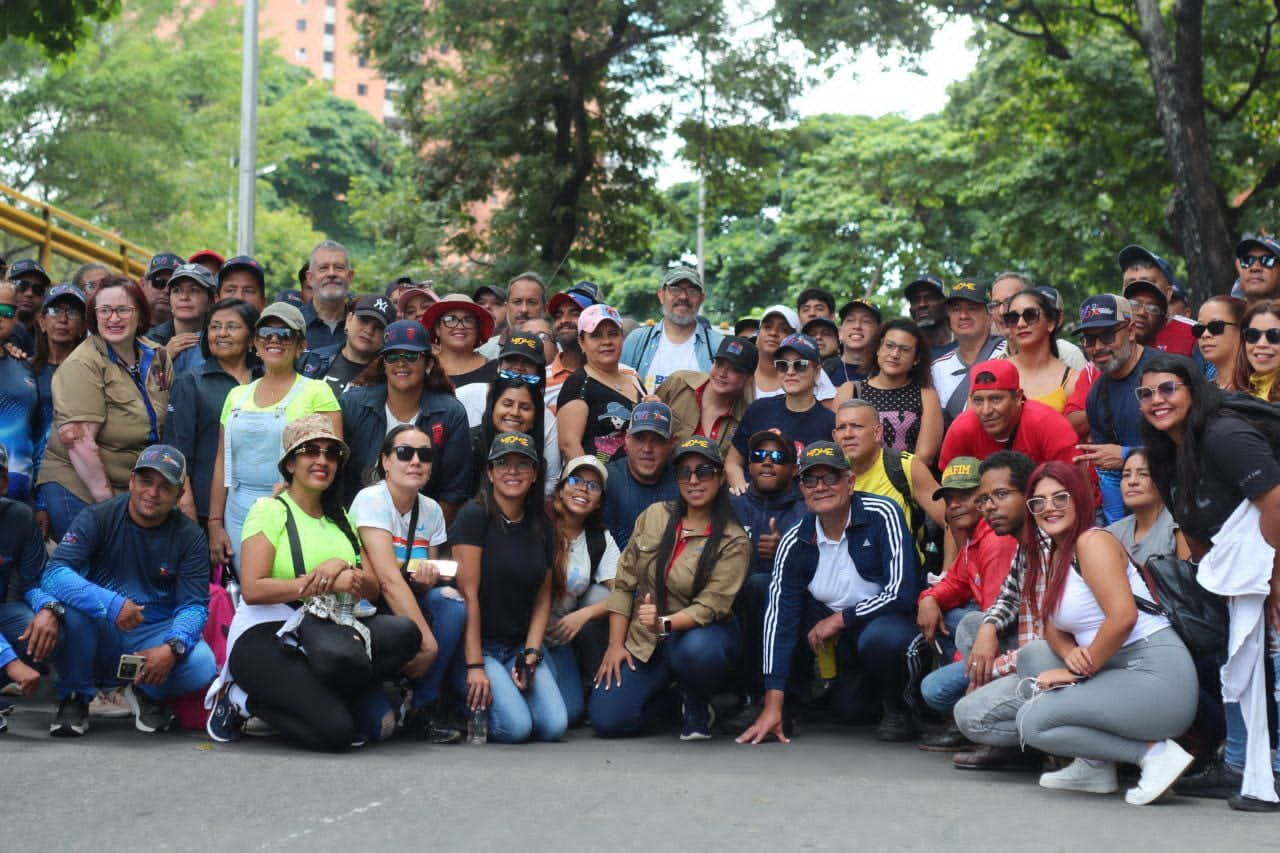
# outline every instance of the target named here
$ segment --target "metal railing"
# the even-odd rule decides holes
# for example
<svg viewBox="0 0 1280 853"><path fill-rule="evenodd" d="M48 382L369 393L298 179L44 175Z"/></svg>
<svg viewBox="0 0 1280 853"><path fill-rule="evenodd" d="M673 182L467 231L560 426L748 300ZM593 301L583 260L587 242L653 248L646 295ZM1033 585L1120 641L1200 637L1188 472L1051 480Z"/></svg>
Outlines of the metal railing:
<svg viewBox="0 0 1280 853"><path fill-rule="evenodd" d="M153 252L51 205L35 200L7 186L0 185L0 230L39 246L39 262L47 269L53 253L81 264L95 262L117 269L130 277L139 278L144 274Z"/></svg>

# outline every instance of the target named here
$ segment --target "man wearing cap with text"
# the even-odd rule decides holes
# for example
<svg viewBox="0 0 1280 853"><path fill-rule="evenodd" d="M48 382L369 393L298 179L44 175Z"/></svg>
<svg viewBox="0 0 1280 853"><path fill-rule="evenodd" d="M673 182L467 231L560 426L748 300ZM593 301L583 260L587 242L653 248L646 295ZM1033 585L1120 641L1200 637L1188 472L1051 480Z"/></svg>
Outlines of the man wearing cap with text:
<svg viewBox="0 0 1280 853"><path fill-rule="evenodd" d="M658 297L664 318L652 326L637 328L627 335L620 360L636 370L648 391L653 392L666 377L678 370L697 370L707 373L723 335L699 322L699 312L705 300L703 281L695 269L681 266L667 272L658 291Z"/></svg>
<svg viewBox="0 0 1280 853"><path fill-rule="evenodd" d="M658 389L655 396L670 406L673 416L675 441L680 442L696 434L710 438L717 443L722 456L727 455L734 434L747 408L745 393L757 367L757 352L753 343L741 337L726 337L719 346L710 373L689 370L674 372Z"/></svg>
<svg viewBox="0 0 1280 853"><path fill-rule="evenodd" d="M985 286L971 279L954 282L945 303L950 327L956 342L955 349L934 358L931 368L933 383L944 410L944 419L948 426L960 415L968 401L970 390L970 367L976 363L1004 357L1006 349L1005 339L994 333L988 307L988 292Z"/></svg>
<svg viewBox="0 0 1280 853"><path fill-rule="evenodd" d="M913 739L918 733L911 719L905 695L909 679L908 650L917 634L913 607L918 591L916 558L901 510L889 499L853 491L851 471L841 448L827 440L807 445L799 456L799 479L807 510L800 522L783 536L777 551L766 612L763 644L764 706L758 719L737 741L759 743L771 735L786 742L782 711L787 691L797 696L813 656L834 644L837 670L832 692L833 708L839 722L854 723L862 716L860 674L871 680L883 713L876 736L883 740L900 741Z"/></svg>
<svg viewBox="0 0 1280 853"><path fill-rule="evenodd" d="M948 321L945 292L942 278L934 274L925 274L906 285L904 295L908 304L910 317L920 328L929 344L935 358L945 354L956 347Z"/></svg>
<svg viewBox="0 0 1280 853"><path fill-rule="evenodd" d="M215 676L214 654L201 638L208 611L209 560L207 539L200 527L175 508L186 477L186 460L175 448L157 443L142 451L132 471L127 492L85 508L75 519L50 558L40 590L63 608L62 646L53 659L59 675L56 685L60 703L49 732L55 736L82 736L88 729L88 703L99 681L114 681L121 654L138 655L144 660L125 691L140 732L164 732L173 720L163 700L205 688Z"/></svg>
<svg viewBox="0 0 1280 853"><path fill-rule="evenodd" d="M382 350L386 327L395 321L394 306L384 295L370 294L359 297L344 323L347 333L345 342L307 351L298 360L297 369L303 376L313 379L323 379L330 384L335 396L339 397L378 355Z"/></svg>

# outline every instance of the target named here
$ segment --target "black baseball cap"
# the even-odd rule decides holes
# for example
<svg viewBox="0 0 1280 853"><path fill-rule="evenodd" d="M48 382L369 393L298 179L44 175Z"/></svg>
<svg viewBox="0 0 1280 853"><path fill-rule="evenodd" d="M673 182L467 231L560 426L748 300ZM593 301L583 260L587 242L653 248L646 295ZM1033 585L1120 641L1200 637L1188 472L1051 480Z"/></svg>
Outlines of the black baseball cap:
<svg viewBox="0 0 1280 853"><path fill-rule="evenodd" d="M8 270L8 277L15 280L24 275L29 275L33 274L42 279L43 287L48 287L52 283L50 278L47 273L39 262L33 259L22 259L11 264Z"/></svg>
<svg viewBox="0 0 1280 853"><path fill-rule="evenodd" d="M1273 236L1262 234L1245 234L1235 248L1236 257L1243 257L1249 248L1256 246L1276 257L1280 257L1280 240Z"/></svg>
<svg viewBox="0 0 1280 853"><path fill-rule="evenodd" d="M355 303L352 312L354 316L370 318L381 322L384 328L396 321L396 316L394 308L389 300L383 294L367 294L360 297Z"/></svg>
<svg viewBox="0 0 1280 853"><path fill-rule="evenodd" d="M747 317L737 320L734 326L734 335L741 336L744 331L754 330L758 332L760 328L760 319Z"/></svg>
<svg viewBox="0 0 1280 853"><path fill-rule="evenodd" d="M904 291L904 296L909 300L913 291L922 287L934 290L940 296L945 296L946 294L942 278L932 273L925 274L908 283Z"/></svg>
<svg viewBox="0 0 1280 853"><path fill-rule="evenodd" d="M175 253L164 252L154 255L151 259L147 269L144 278L150 279L157 273L165 271L171 272L186 262Z"/></svg>
<svg viewBox="0 0 1280 853"><path fill-rule="evenodd" d="M544 350L540 340L532 334L521 331L514 331L510 338L499 350L498 359L515 358L522 358L541 368L545 367L546 363Z"/></svg>
<svg viewBox="0 0 1280 853"><path fill-rule="evenodd" d="M743 337L731 336L723 339L714 356L713 361L722 359L728 361L733 369L743 374L754 374L758 364L758 351L754 343Z"/></svg>
<svg viewBox="0 0 1280 853"><path fill-rule="evenodd" d="M1123 295L1126 299L1132 299L1137 293L1146 293L1155 296L1163 307L1167 309L1168 299L1164 291L1155 282L1144 279L1140 279L1131 282L1124 288Z"/></svg>
<svg viewBox="0 0 1280 853"><path fill-rule="evenodd" d="M868 312L873 315L877 323L882 322L882 314L879 308L873 303L868 300L861 298L854 298L845 303L841 308L838 315L842 322L851 311L859 308Z"/></svg>
<svg viewBox="0 0 1280 853"><path fill-rule="evenodd" d="M540 459L532 438L527 434L520 432L507 432L498 434L493 440L488 455L488 461L493 461L512 453L523 455L536 462Z"/></svg>
<svg viewBox="0 0 1280 853"><path fill-rule="evenodd" d="M766 441L774 441L780 443L787 458L785 464L790 464L796 462L796 451L795 442L777 428L760 430L750 436L748 443L748 448L753 451Z"/></svg>
<svg viewBox="0 0 1280 853"><path fill-rule="evenodd" d="M226 274L237 269L243 269L248 270L254 274L258 281L259 287L265 291L265 272L261 264L255 259L246 255L238 255L227 260L220 269L217 276L217 285L221 285Z"/></svg>
<svg viewBox="0 0 1280 853"><path fill-rule="evenodd" d="M811 319L803 325L801 331L807 335L813 336L813 330L818 326L824 326L830 329L834 333L838 334L839 328L833 320L825 316L818 316Z"/></svg>
<svg viewBox="0 0 1280 853"><path fill-rule="evenodd" d="M1118 255L1118 264L1122 273L1128 269L1136 263L1142 262L1156 266L1162 273L1170 284L1174 283L1175 277L1171 263L1159 255L1139 245L1132 244L1122 249Z"/></svg>
<svg viewBox="0 0 1280 853"><path fill-rule="evenodd" d="M988 291L986 285L972 280L964 279L952 284L947 295L946 301L965 300L986 306L989 300Z"/></svg>
<svg viewBox="0 0 1280 853"><path fill-rule="evenodd" d="M834 442L822 440L814 442L804 447L799 456L799 473L803 473L812 468L822 466L830 467L837 470L850 470L849 462L843 450Z"/></svg>
<svg viewBox="0 0 1280 853"><path fill-rule="evenodd" d="M504 304L507 300L507 294L505 289L498 285L492 284L482 284L473 291L472 299L478 302L481 295L486 294L492 295L498 298Z"/></svg>
<svg viewBox="0 0 1280 853"><path fill-rule="evenodd" d="M699 435L694 435L678 444L673 452L672 459L673 466L683 455L695 454L699 455L714 463L717 467L723 467L723 461L716 442Z"/></svg>

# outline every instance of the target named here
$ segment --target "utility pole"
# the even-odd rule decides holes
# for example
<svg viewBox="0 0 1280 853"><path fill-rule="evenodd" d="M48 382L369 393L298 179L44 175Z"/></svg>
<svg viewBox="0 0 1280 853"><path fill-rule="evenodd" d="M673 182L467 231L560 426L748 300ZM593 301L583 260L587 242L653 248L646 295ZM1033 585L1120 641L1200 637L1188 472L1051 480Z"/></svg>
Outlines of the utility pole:
<svg viewBox="0 0 1280 853"><path fill-rule="evenodd" d="M696 222L696 241L697 271L700 279L705 281L705 226L706 204L706 106L707 97L706 50L704 45L699 47L701 59L702 75L700 90L700 118L702 125L702 136L699 147L697 211Z"/></svg>
<svg viewBox="0 0 1280 853"><path fill-rule="evenodd" d="M240 138L237 254L253 256L255 235L256 146L257 134L256 122L258 45L258 0L243 0L243 10L241 118Z"/></svg>

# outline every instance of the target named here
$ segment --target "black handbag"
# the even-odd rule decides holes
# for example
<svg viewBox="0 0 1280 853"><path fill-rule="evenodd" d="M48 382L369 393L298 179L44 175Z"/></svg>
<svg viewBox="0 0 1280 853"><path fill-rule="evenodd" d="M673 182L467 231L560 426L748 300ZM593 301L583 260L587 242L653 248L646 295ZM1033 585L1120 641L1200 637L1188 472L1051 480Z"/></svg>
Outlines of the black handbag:
<svg viewBox="0 0 1280 853"><path fill-rule="evenodd" d="M1154 600L1150 601L1135 595L1135 601L1139 609L1152 614L1166 616L1194 658L1222 659L1227 654L1229 619L1226 601L1199 584L1197 577L1198 564L1171 556L1152 556L1139 570Z"/></svg>

